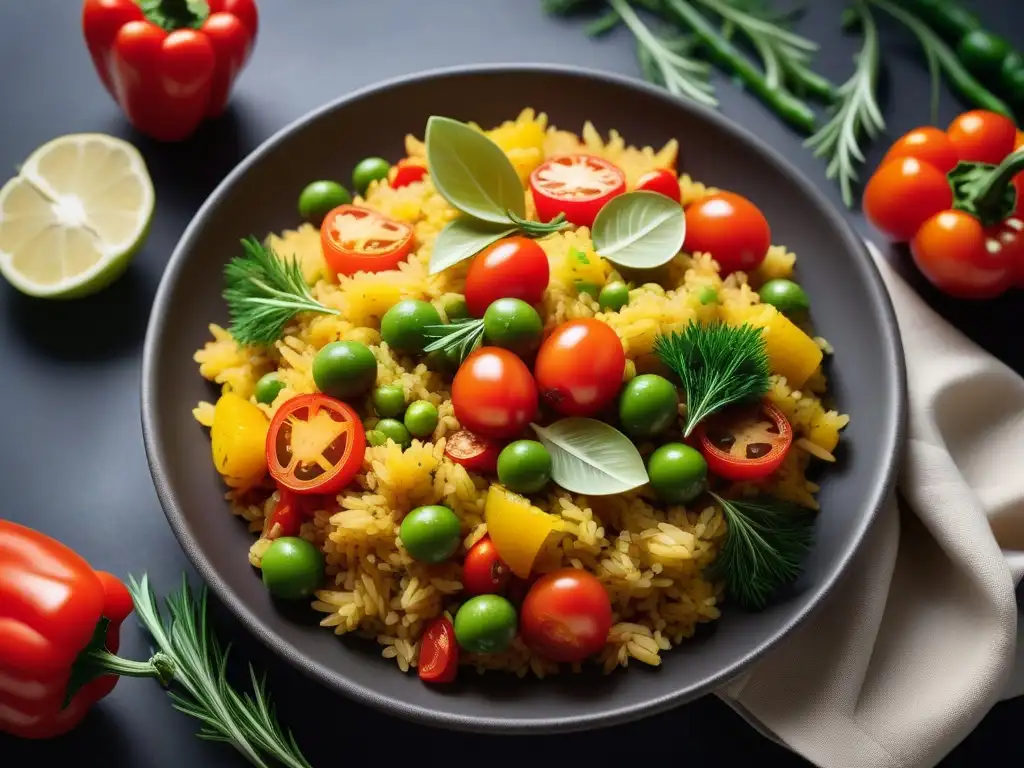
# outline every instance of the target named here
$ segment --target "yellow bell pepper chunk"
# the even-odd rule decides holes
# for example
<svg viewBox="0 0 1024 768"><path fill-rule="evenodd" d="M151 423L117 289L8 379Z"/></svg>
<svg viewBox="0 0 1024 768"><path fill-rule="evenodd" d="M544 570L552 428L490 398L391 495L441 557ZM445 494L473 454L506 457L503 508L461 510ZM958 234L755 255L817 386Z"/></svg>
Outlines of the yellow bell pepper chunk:
<svg viewBox="0 0 1024 768"><path fill-rule="evenodd" d="M821 364L823 352L816 342L773 306L765 304L756 304L747 306L725 305L721 309L723 317L730 325L740 325L744 322L763 329L771 371L785 377L791 388L800 389Z"/></svg>
<svg viewBox="0 0 1024 768"><path fill-rule="evenodd" d="M215 406L211 435L211 446L214 464L228 486L238 489L246 489L258 483L267 472L266 441L269 428L269 421L261 410L253 403L232 392L227 392L220 397Z"/></svg>
<svg viewBox="0 0 1024 768"><path fill-rule="evenodd" d="M498 485L491 485L485 503L485 519L489 535L499 555L515 575L523 579L528 578L535 560L549 534L559 526L558 518L530 504L528 500Z"/></svg>

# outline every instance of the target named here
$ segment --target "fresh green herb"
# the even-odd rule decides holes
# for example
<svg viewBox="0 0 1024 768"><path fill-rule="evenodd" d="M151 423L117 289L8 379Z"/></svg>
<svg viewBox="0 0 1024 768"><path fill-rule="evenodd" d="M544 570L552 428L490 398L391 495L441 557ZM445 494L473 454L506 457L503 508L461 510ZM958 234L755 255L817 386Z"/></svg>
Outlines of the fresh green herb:
<svg viewBox="0 0 1024 768"><path fill-rule="evenodd" d="M801 574L803 559L812 546L814 518L810 511L797 505L768 498L749 500L728 500L716 494L711 494L723 511L728 525L728 534L711 570L713 577L723 579L729 596L747 609L758 610L763 609L779 589L792 583Z"/></svg>
<svg viewBox="0 0 1024 768"><path fill-rule="evenodd" d="M338 315L338 310L326 307L313 297L304 279L297 258L288 259L279 257L270 247L262 244L252 236L242 241L244 256L234 258L224 267L225 287L223 295L228 305L231 320L230 333L239 344L267 345L280 338L286 325L297 313L304 312Z"/></svg>
<svg viewBox="0 0 1024 768"><path fill-rule="evenodd" d="M584 27L584 34L590 37L596 38L608 33L613 29L617 27L622 20L618 13L613 9L608 11L591 22Z"/></svg>
<svg viewBox="0 0 1024 768"><path fill-rule="evenodd" d="M459 365L474 351L481 346L484 333L484 319L467 319L454 322L447 325L432 325L424 328L424 334L428 339L435 339L424 348L424 353L440 351Z"/></svg>
<svg viewBox="0 0 1024 768"><path fill-rule="evenodd" d="M631 268L648 269L664 265L677 255L682 247L685 234L685 219L681 206L667 196L647 191L634 191L612 198L599 212L594 222L592 236L595 250L600 256L617 265Z"/></svg>
<svg viewBox="0 0 1024 768"><path fill-rule="evenodd" d="M201 28L211 12L206 0L136 0L146 19L155 25L168 32L178 29L188 28L197 29Z"/></svg>
<svg viewBox="0 0 1024 768"><path fill-rule="evenodd" d="M181 589L167 598L166 604L170 614L168 621L162 615L145 573L138 582L132 577L128 584L137 615L162 653L171 659L176 672L169 693L175 709L202 721L199 738L229 744L251 764L260 768L270 768L272 760L289 768L311 768L290 733L285 732L277 722L272 704L267 694L264 679L259 679L250 664L252 695L237 692L226 679L228 649L224 649L208 627L206 617L206 590L202 591L197 602L184 578Z"/></svg>
<svg viewBox="0 0 1024 768"><path fill-rule="evenodd" d="M699 422L728 405L756 399L764 395L769 389L770 367L764 338L761 329L745 324L737 328L718 321L703 325L692 321L683 331L660 336L655 340L654 351L661 361L680 378L686 397L687 412L684 436L688 437Z"/></svg>
<svg viewBox="0 0 1024 768"><path fill-rule="evenodd" d="M604 422L589 418L572 417L557 421L547 427L531 424L541 443L547 448L552 460L551 479L567 491L595 496L612 495L631 490L646 484L649 480L643 459L633 442L625 435Z"/></svg>
<svg viewBox="0 0 1024 768"><path fill-rule="evenodd" d="M590 261L584 252L574 247L572 247L569 252L571 257L581 264L585 265L589 265Z"/></svg>

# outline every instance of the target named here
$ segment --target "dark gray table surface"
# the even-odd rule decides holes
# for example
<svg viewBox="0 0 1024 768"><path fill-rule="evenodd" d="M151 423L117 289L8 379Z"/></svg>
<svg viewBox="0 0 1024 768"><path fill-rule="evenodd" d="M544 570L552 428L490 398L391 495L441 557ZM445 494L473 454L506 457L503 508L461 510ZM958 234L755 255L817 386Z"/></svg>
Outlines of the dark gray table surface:
<svg viewBox="0 0 1024 768"><path fill-rule="evenodd" d="M141 348L152 298L170 252L190 218L214 186L240 159L276 130L321 103L374 81L427 68L477 62L553 62L639 75L630 37L622 31L598 42L585 39L579 24L544 17L536 0L375 0L371 2L261 0L261 34L252 63L240 79L229 113L180 146L159 146L132 132L98 82L80 36L80 3L69 0L4 1L0 6L0 167L11 170L41 143L60 134L88 131L108 132L134 141L146 157L157 189L157 210L148 242L119 283L92 299L67 304L29 300L0 284L0 401L5 402L0 515L59 537L96 565L121 576L146 570L162 592L175 586L183 570L196 578L167 525L150 482L141 439L138 396ZM510 756L536 765L579 764L606 765L627 757L636 765L674 757L674 764L808 764L759 736L713 696L645 721L596 732L531 739L448 733L387 718L326 692L268 654L216 603L211 608L218 631L234 642L236 661L247 659L266 670L282 716L315 766L354 765L392 753L411 764L486 764ZM12 767L39 763L136 768L244 765L229 748L195 738L196 722L171 710L166 694L154 682L126 680L73 734L46 743L28 743L0 736L0 765ZM903 31L883 22L885 69L880 83L891 137L927 121L928 81L916 44ZM967 307L941 298L925 286L922 292L947 317L1018 370L1024 370L1017 323L1024 303L1019 296ZM838 204L839 196L799 138L752 97L721 81L722 112L754 130L789 157ZM1024 757L1018 730L1024 716L1024 700L998 705L943 765L974 766ZM837 21L843 0L815 0L798 28L823 44L819 69L839 81L847 76L857 41L843 37ZM982 16L1024 48L1016 0L975 0ZM141 658L149 647L139 628L130 621L122 632L124 654ZM945 93L941 117L947 121L963 107ZM865 235L871 232L858 213L850 218ZM880 144L870 151L870 168L885 148Z"/></svg>

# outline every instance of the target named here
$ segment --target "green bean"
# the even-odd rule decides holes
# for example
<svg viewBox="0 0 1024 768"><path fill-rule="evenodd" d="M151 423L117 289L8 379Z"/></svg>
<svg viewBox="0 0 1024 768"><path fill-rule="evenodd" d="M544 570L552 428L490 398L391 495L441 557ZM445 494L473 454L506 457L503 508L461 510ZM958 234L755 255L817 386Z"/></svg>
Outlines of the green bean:
<svg viewBox="0 0 1024 768"><path fill-rule="evenodd" d="M954 0L901 0L900 5L906 10L916 15L930 27L949 42L954 44L958 42L966 35L982 26L978 18Z"/></svg>

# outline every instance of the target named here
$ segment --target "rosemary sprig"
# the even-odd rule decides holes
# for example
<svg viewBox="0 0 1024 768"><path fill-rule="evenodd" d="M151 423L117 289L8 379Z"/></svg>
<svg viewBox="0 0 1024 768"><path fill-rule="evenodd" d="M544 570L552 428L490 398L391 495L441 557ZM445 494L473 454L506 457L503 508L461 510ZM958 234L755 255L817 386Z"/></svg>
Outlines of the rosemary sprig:
<svg viewBox="0 0 1024 768"><path fill-rule="evenodd" d="M749 610L761 610L779 589L793 582L801 574L803 558L812 546L814 517L809 510L794 504L767 498L751 500L728 500L714 493L710 493L724 512L728 526L727 537L711 569L711 576L724 579L728 596Z"/></svg>
<svg viewBox="0 0 1024 768"><path fill-rule="evenodd" d="M879 50L877 28L870 10L864 0L854 0L853 11L859 16L864 32L863 45L857 56L857 65L854 73L838 90L840 101L828 122L805 141L805 146L812 149L815 156L829 158L826 174L827 178L838 178L843 201L850 208L853 202L853 184L858 180L857 165L864 162L864 154L860 144L861 132L873 139L885 128L885 122L876 99L875 88L879 65Z"/></svg>
<svg viewBox="0 0 1024 768"><path fill-rule="evenodd" d="M281 258L269 247L250 236L242 241L244 256L234 258L224 267L225 287L223 295L228 305L231 320L230 333L239 344L269 344L280 338L287 323L299 312L315 312L324 314L339 315L338 310L327 307L314 299L303 277L297 258Z"/></svg>
<svg viewBox="0 0 1024 768"><path fill-rule="evenodd" d="M434 340L423 349L425 353L440 351L454 362L459 365L474 351L481 346L484 333L484 319L464 319L445 325L433 325L424 327L424 335Z"/></svg>
<svg viewBox="0 0 1024 768"><path fill-rule="evenodd" d="M683 331L660 336L655 341L654 352L664 364L679 376L685 393L687 410L684 436L688 437L696 426L705 418L730 404L756 399L764 395L769 389L770 367L764 338L761 329L745 324L737 328L718 321L703 325L692 321Z"/></svg>
<svg viewBox="0 0 1024 768"><path fill-rule="evenodd" d="M197 602L184 576L181 589L166 599L171 618L165 622L145 573L139 580L129 578L129 589L139 618L163 654L172 660L175 672L169 694L176 709L201 721L200 738L230 744L250 763L258 768L270 768L268 757L289 768L311 768L290 733L285 732L276 720L273 707L266 692L264 680L258 679L251 665L249 669L253 694L239 694L226 680L226 668L229 648L223 648L206 625L206 592L204 587Z"/></svg>

